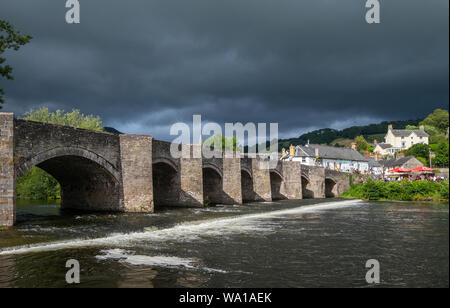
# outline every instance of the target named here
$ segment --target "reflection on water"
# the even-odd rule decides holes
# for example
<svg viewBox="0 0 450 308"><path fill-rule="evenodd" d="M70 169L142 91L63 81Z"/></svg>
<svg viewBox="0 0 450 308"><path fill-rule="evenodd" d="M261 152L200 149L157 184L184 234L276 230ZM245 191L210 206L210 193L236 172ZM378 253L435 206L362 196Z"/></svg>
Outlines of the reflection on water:
<svg viewBox="0 0 450 308"><path fill-rule="evenodd" d="M365 260L378 259L381 265L382 286L413 286L448 287L448 233L448 205L409 203L348 201L342 200L300 200L250 204L242 206L223 206L208 208L165 208L154 214L81 213L60 212L58 204L21 204L18 208L18 225L12 229L0 232L0 287L65 287L65 262L74 257L81 265L81 287L337 287L365 287Z"/></svg>

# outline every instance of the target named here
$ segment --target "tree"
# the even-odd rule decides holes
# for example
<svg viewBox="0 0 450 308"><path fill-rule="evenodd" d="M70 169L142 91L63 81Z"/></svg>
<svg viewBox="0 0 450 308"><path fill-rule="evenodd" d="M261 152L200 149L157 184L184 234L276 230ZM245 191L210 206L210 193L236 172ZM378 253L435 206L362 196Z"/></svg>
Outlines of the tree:
<svg viewBox="0 0 450 308"><path fill-rule="evenodd" d="M355 141L356 145L359 152L364 152L368 149L369 145L368 143L362 135L357 137L356 136Z"/></svg>
<svg viewBox="0 0 450 308"><path fill-rule="evenodd" d="M429 160L429 156L430 146L426 144L423 144L419 143L414 145L408 149L404 151L405 156L413 156L417 158L422 158L426 159L427 165L428 165Z"/></svg>
<svg viewBox="0 0 450 308"><path fill-rule="evenodd" d="M436 128L441 132L446 132L446 131L449 126L449 114L447 110L437 109L426 118L421 122L421 125L427 125L432 126Z"/></svg>
<svg viewBox="0 0 450 308"><path fill-rule="evenodd" d="M82 114L79 110L75 109L71 112L67 113L62 110L58 110L52 113L47 107L43 107L36 110L31 110L24 115L22 119L33 121L45 123L62 125L91 130L98 131L104 131L100 117L91 115L86 115Z"/></svg>
<svg viewBox="0 0 450 308"><path fill-rule="evenodd" d="M444 143L439 143L435 152L435 157L433 160L433 165L437 167L448 167L449 165L449 143L448 142Z"/></svg>
<svg viewBox="0 0 450 308"><path fill-rule="evenodd" d="M222 151L229 150L234 150L232 151L241 150L241 148L238 142L236 136L234 136L231 138L227 138L221 134L217 134L207 139L203 142L203 145L211 147L215 149L219 146L221 147Z"/></svg>
<svg viewBox="0 0 450 308"><path fill-rule="evenodd" d="M17 31L16 31L12 25L5 21L0 20L0 77L4 77L8 80L13 80L14 78L12 74L12 67L4 63L7 59L1 56L5 51L11 49L16 51L22 46L28 43L32 38L31 36L27 35L22 35ZM2 108L2 104L5 102L3 96L4 92L0 85L0 109Z"/></svg>

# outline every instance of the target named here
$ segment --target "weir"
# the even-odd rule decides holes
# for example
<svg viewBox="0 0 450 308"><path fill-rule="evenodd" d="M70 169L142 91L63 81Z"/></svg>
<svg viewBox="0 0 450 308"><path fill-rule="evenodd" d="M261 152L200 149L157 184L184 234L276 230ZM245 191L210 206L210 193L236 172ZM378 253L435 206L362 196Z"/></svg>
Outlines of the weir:
<svg viewBox="0 0 450 308"><path fill-rule="evenodd" d="M186 158L173 158L170 153L170 143L154 139L149 135L121 135L16 119L12 113L0 113L0 226L11 226L15 223L16 181L33 167L39 167L53 176L61 184L62 208L90 211L110 211L150 213L161 206L202 206L210 204L240 204L250 202L310 198L324 198L338 195L349 186L348 174L337 174L321 168L305 166L293 161L279 161L274 169L270 167L267 159L246 157L237 152L213 158L191 155ZM178 145L187 153L201 152L200 145Z"/></svg>

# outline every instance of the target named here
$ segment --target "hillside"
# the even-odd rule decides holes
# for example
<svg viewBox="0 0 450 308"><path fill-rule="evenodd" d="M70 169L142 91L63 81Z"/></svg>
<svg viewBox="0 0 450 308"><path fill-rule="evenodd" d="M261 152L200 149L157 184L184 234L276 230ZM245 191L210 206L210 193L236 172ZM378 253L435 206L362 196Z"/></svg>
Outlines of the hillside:
<svg viewBox="0 0 450 308"><path fill-rule="evenodd" d="M287 148L290 144L297 145L303 145L309 142L316 144L324 144L339 143L339 140L346 144L349 138L352 140L358 136L363 135L369 143L376 139L381 143L385 134L386 134L388 125L391 124L398 129L403 129L409 125L417 126L424 119L417 119L415 120L393 121L384 121L378 124L372 124L364 126L353 126L342 130L338 130L327 128L316 130L302 135L297 138L281 139L279 141L280 148Z"/></svg>

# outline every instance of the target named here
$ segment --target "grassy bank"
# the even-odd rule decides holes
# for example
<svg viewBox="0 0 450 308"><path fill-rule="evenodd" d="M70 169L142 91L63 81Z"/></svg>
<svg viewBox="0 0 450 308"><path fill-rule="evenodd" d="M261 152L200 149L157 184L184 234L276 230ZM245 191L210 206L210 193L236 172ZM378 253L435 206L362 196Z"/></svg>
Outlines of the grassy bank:
<svg viewBox="0 0 450 308"><path fill-rule="evenodd" d="M408 182L384 182L371 180L365 183L352 185L349 191L342 194L341 197L352 198L357 198L367 200L388 200L411 201L449 201L449 181L437 182L418 181Z"/></svg>

